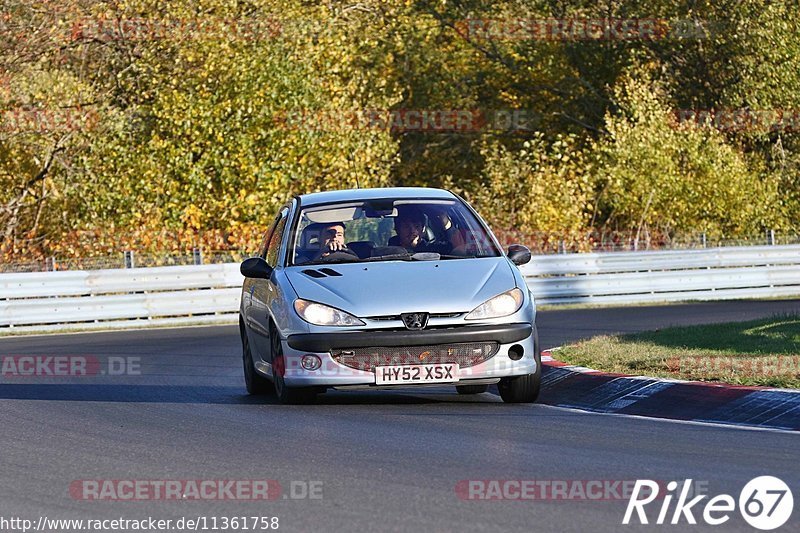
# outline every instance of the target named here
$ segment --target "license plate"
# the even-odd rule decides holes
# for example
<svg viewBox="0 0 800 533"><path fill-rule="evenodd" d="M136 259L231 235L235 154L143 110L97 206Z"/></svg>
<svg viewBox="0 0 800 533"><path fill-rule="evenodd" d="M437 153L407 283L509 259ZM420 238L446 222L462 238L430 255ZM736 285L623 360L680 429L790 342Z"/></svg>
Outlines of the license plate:
<svg viewBox="0 0 800 533"><path fill-rule="evenodd" d="M443 363L439 364L400 365L386 366L379 366L375 368L376 385L401 384L434 383L445 383L458 381L458 375L459 365L455 363Z"/></svg>

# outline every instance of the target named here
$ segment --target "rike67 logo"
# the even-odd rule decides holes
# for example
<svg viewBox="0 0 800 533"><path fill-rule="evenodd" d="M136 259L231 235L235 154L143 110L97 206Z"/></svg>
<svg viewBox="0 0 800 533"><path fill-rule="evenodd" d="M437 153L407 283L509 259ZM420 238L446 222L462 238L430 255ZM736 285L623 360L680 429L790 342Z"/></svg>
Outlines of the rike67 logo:
<svg viewBox="0 0 800 533"><path fill-rule="evenodd" d="M627 525L633 523L649 524L653 517L651 512L658 508L658 504L651 507L649 518L645 507L659 499L661 506L654 524L697 524L696 513L709 525L720 525L728 522L737 507L737 502L732 495L724 494L717 495L700 504L708 495L701 495L690 498L692 479L686 479L680 487L678 482L672 481L666 484L666 494L659 494L660 484L651 480L637 480L627 506L622 524ZM760 476L749 481L740 492L738 499L738 510L749 525L760 530L773 530L785 524L789 519L793 510L793 495L788 485L778 478L771 476ZM674 508L671 503L677 498Z"/></svg>

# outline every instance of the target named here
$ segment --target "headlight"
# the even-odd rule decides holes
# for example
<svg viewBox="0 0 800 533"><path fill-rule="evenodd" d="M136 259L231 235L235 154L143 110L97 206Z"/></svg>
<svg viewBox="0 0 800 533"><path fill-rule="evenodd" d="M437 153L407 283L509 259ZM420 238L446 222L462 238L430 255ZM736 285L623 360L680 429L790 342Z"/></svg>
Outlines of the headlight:
<svg viewBox="0 0 800 533"><path fill-rule="evenodd" d="M294 303L294 307L299 316L304 320L312 324L324 326L346 326L365 325L365 323L357 318L341 310L322 304L301 299L297 299Z"/></svg>
<svg viewBox="0 0 800 533"><path fill-rule="evenodd" d="M476 308L465 317L465 320L474 320L496 318L507 316L512 314L519 310L524 300L523 292L519 288L515 288L507 291L488 300Z"/></svg>

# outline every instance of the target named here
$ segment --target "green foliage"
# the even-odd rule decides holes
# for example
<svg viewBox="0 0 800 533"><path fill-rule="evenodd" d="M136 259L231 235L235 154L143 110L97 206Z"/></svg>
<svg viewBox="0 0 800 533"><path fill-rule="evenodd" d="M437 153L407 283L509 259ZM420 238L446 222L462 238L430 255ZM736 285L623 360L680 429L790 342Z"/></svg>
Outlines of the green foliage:
<svg viewBox="0 0 800 533"><path fill-rule="evenodd" d="M770 175L759 176L759 167L749 164L745 157L727 142L719 131L689 122L680 123L667 105L664 92L641 71L625 80L614 94L622 112L607 117L605 128L608 133L597 140L594 149L598 162L598 201L603 224L625 228L655 228L668 232L703 231L714 237L726 235L745 235L749 231L780 226L780 212L776 209L777 187Z"/></svg>
<svg viewBox="0 0 800 533"><path fill-rule="evenodd" d="M557 234L579 248L588 231L619 229L667 233L706 231L710 236L743 237L761 234L765 228L800 232L800 145L796 131L775 128L723 131L674 121L678 109L800 109L800 28L791 3L762 0L678 3L634 0L614 2L504 0L499 2L409 0L317 3L282 0L204 0L198 1L0 0L0 257L88 253L126 232L164 249L182 246L160 235L211 235L212 246L241 245L290 195L326 189L396 185L447 186L466 195L496 229ZM556 19L664 19L670 32L652 40L559 40L480 35L468 21ZM434 132L384 128L363 117L390 110L464 111L491 118L497 113L522 112L526 123L501 126L492 121L464 131Z"/></svg>
<svg viewBox="0 0 800 533"><path fill-rule="evenodd" d="M490 217L499 228L508 229L512 228L523 233L558 230L565 236L571 235L575 237L589 225L589 214L591 210L592 166L574 135L560 136L550 142L543 133L536 132L530 140L525 141L521 150L512 152L496 142L485 147L484 154L486 160L485 181L480 188L463 192L479 211Z"/></svg>
<svg viewBox="0 0 800 533"><path fill-rule="evenodd" d="M139 67L150 74L147 100L125 109L127 119L87 161L96 178L88 189L102 188L100 181L112 176L115 183L106 183L109 193L86 204L82 193L79 200L91 217L112 218L117 212L141 224L155 217L159 224L184 225L198 230L267 220L281 203L293 194L323 189L385 184L396 142L384 131L360 131L338 121L354 109L388 106L389 98L381 90L369 89L371 72L347 67L346 60L356 57L357 43L349 26L362 23L358 19L326 27L315 11L307 9L288 21L301 21L302 27L288 28L289 34L224 39L189 33L190 46L175 46L169 53L172 68L164 69L164 55L169 47L155 41ZM216 10L203 16L207 26L214 28L240 26L240 31L268 27L272 16L267 10L245 13L228 10L229 3L222 2L205 7ZM178 9L174 3L168 20L192 20L191 6ZM318 125L313 118L331 117Z"/></svg>

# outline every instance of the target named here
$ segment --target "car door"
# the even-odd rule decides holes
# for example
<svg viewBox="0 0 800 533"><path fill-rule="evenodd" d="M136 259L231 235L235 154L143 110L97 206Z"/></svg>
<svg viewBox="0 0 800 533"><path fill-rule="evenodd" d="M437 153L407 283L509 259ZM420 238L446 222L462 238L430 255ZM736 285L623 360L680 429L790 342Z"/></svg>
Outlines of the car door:
<svg viewBox="0 0 800 533"><path fill-rule="evenodd" d="M262 279L255 279L250 287L251 303L249 317L251 330L253 334L250 340L258 356L264 361L269 362L269 320L271 315L269 309L270 302L274 300L277 292L274 272L272 277L268 280ZM278 267L279 254L288 219L289 209L285 206L279 213L264 247L261 257L274 269Z"/></svg>

